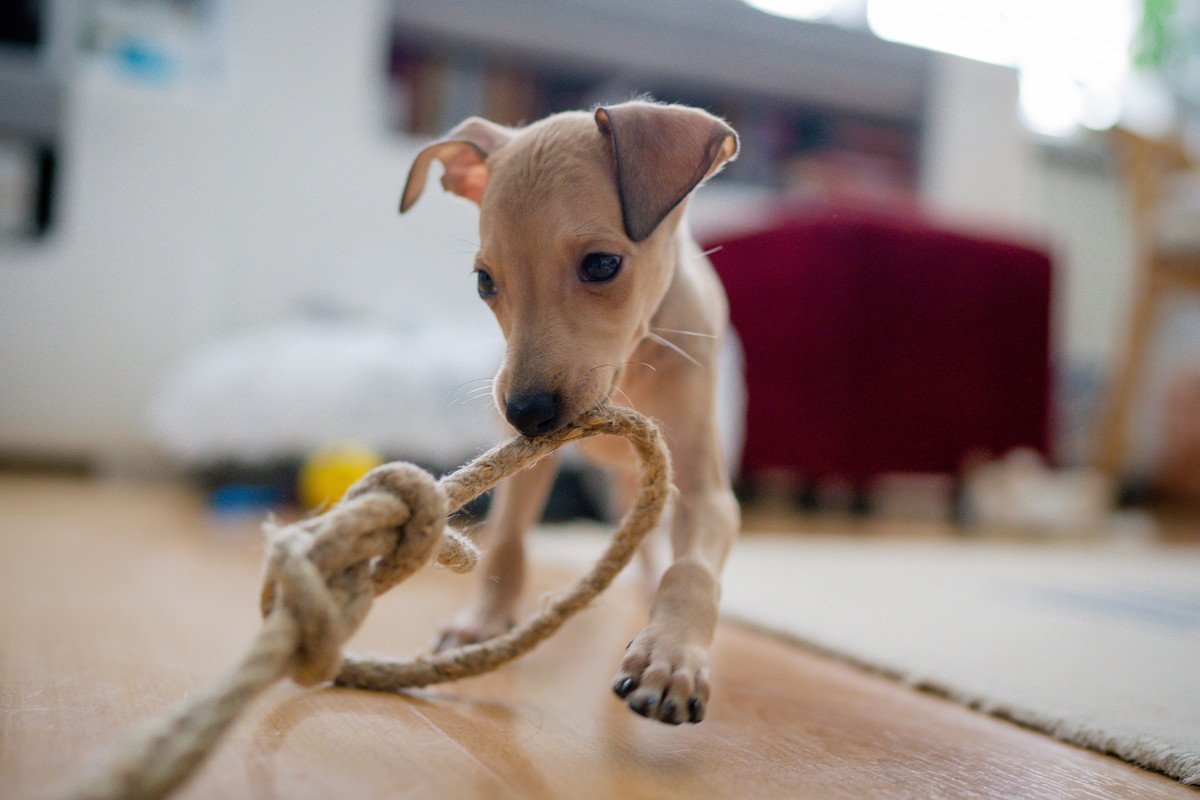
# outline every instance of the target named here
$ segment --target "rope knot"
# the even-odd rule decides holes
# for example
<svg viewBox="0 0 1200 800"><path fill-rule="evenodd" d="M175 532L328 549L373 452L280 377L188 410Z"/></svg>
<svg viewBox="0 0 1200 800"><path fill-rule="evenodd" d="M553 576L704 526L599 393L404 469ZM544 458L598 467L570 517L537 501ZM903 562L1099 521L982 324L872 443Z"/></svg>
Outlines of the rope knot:
<svg viewBox="0 0 1200 800"><path fill-rule="evenodd" d="M349 489L342 501L324 515L293 526L269 531L270 549L262 596L262 613L269 614L278 602L288 612L296 628L298 644L288 672L300 685L311 685L333 679L342 663L342 646L364 620L374 596L386 591L426 563L443 537L447 501L432 475L410 464L394 463L375 468ZM438 555L449 550L452 555L474 550L474 545L460 538L449 549L444 543ZM459 562L469 562L469 556L459 556Z"/></svg>
<svg viewBox="0 0 1200 800"><path fill-rule="evenodd" d="M436 518L427 521L437 523L441 528L441 540L436 556L437 562L456 572L469 572L476 566L481 556L480 550L473 542L458 531L445 525L445 518L456 509L450 508L444 489L429 473L410 464L394 463L375 468L348 490L346 497L349 498L375 490L387 491L407 501L411 509L424 511L437 508ZM394 585L396 581L392 581L375 593L381 593ZM423 514L420 524L428 524Z"/></svg>

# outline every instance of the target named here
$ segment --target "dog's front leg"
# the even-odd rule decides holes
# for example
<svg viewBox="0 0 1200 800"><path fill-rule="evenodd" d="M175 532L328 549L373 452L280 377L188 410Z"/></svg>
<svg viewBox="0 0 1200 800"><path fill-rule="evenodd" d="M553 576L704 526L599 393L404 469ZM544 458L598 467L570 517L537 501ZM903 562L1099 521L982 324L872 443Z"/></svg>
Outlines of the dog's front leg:
<svg viewBox="0 0 1200 800"><path fill-rule="evenodd" d="M509 629L515 621L515 611L525 580L525 532L539 520L555 475L557 459L553 453L532 466L503 481L497 488L493 506L489 514L484 543L486 554L480 567L482 582L479 593L471 603L443 627L435 644L435 650L439 651L460 645L484 641Z"/></svg>
<svg viewBox="0 0 1200 800"><path fill-rule="evenodd" d="M739 508L722 470L683 464L677 479L680 490L672 526L673 564L663 573L651 610L649 623L631 642L612 687L639 714L673 724L702 721L709 698L708 648L715 630L720 592L719 575L740 526Z"/></svg>

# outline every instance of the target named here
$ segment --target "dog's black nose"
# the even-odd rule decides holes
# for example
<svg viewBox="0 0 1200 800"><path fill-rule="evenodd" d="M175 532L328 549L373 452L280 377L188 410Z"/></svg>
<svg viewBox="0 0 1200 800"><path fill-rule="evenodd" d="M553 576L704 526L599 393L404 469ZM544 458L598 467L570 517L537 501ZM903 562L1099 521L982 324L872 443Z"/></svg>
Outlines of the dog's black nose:
<svg viewBox="0 0 1200 800"><path fill-rule="evenodd" d="M559 399L556 393L545 392L540 393L510 396L506 405L506 418L516 429L526 436L531 437L551 432L557 427L559 412Z"/></svg>

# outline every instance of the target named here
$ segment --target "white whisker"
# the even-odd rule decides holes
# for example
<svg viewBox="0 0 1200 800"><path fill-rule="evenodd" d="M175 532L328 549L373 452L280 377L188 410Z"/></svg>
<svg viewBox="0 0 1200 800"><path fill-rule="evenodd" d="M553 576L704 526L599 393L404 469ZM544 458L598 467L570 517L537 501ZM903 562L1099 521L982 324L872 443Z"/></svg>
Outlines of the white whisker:
<svg viewBox="0 0 1200 800"><path fill-rule="evenodd" d="M458 405L464 405L481 397L488 396L493 393L494 383L494 379L483 379L488 382L484 385L468 390L457 397L448 404L448 408L452 408Z"/></svg>
<svg viewBox="0 0 1200 800"><path fill-rule="evenodd" d="M688 353L676 344L654 333L648 333L646 337L674 351L698 367L702 367L701 363Z"/></svg>
<svg viewBox="0 0 1200 800"><path fill-rule="evenodd" d="M598 369L606 367L610 367L617 371L620 365L612 364L599 364L587 370L584 374L585 376ZM645 362L638 362L628 361L626 362L621 362L622 365L635 365L647 367L652 371L657 371L657 368L650 364Z"/></svg>
<svg viewBox="0 0 1200 800"><path fill-rule="evenodd" d="M688 257L692 259L705 257L719 251L723 249L723 245L717 245L696 255Z"/></svg>
<svg viewBox="0 0 1200 800"><path fill-rule="evenodd" d="M462 392L454 392L455 395L468 397L492 391L494 386L490 384L485 385L466 390Z"/></svg>
<svg viewBox="0 0 1200 800"><path fill-rule="evenodd" d="M715 334L706 333L695 331L691 331L659 327L655 327L650 330L685 335L714 339L720 338Z"/></svg>
<svg viewBox="0 0 1200 800"><path fill-rule="evenodd" d="M479 378L466 381L455 386L450 390L453 392L471 384L478 383L486 383L490 384L494 383L494 378Z"/></svg>
<svg viewBox="0 0 1200 800"><path fill-rule="evenodd" d="M490 393L482 393L474 396L460 399L454 401L447 406L451 408L457 406L465 406L485 398L491 398L494 403L494 396Z"/></svg>
<svg viewBox="0 0 1200 800"><path fill-rule="evenodd" d="M637 410L632 400L624 390L614 384L612 388L615 392L619 392L625 400L628 406L633 410Z"/></svg>

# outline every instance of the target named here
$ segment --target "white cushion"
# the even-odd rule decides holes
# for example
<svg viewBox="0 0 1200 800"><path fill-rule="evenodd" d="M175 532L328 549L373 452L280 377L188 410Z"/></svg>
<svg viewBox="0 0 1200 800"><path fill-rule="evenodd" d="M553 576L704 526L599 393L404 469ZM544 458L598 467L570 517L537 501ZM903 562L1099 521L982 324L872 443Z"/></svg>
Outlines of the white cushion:
<svg viewBox="0 0 1200 800"><path fill-rule="evenodd" d="M384 453L440 467L459 465L507 435L487 388L500 362L504 344L496 325L472 327L451 319L437 325L389 325L349 320L316 320L277 325L203 347L176 366L148 407L149 428L162 450L184 463L204 465L224 460L253 464L302 455L320 446L343 441L361 442ZM731 471L739 461L744 435L745 390L740 345L732 334L726 341L718 363L718 425Z"/></svg>

